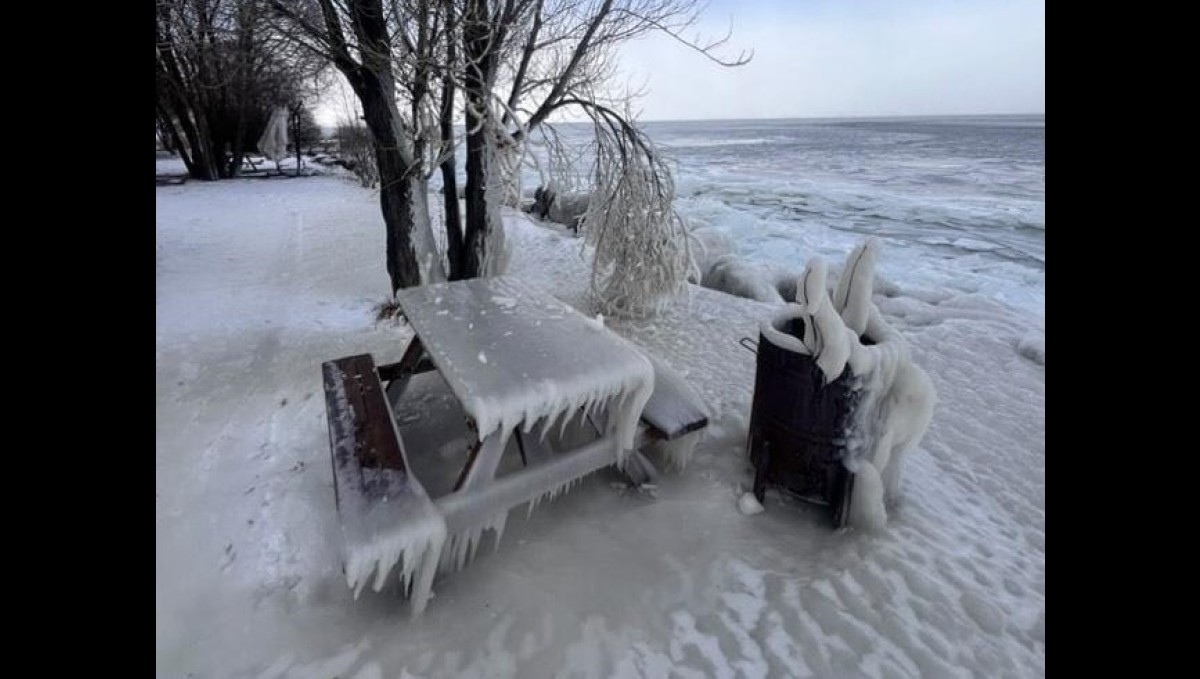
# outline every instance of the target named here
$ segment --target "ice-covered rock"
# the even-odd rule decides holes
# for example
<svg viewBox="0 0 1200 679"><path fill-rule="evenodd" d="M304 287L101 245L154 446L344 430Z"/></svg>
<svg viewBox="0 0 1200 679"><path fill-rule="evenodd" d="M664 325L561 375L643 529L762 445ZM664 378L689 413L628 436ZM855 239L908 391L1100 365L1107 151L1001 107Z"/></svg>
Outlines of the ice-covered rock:
<svg viewBox="0 0 1200 679"><path fill-rule="evenodd" d="M737 296L772 303L780 303L784 301L768 276L760 265L735 255L729 254L718 258L704 275L701 282L702 286Z"/></svg>
<svg viewBox="0 0 1200 679"><path fill-rule="evenodd" d="M736 250L734 243L723 231L710 227L703 227L692 230L689 234L694 238L693 257L696 263L700 280L690 281L699 283L719 258L734 254Z"/></svg>
<svg viewBox="0 0 1200 679"><path fill-rule="evenodd" d="M590 203L591 194L587 192L559 192L553 184L535 189L533 204L529 207L532 213L541 219L565 225L577 231Z"/></svg>

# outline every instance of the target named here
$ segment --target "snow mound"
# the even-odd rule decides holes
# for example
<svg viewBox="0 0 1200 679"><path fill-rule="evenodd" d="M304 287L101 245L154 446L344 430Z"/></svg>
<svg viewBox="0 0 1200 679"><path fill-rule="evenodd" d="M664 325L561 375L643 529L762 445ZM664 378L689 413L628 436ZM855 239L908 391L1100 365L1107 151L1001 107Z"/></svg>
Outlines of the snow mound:
<svg viewBox="0 0 1200 679"><path fill-rule="evenodd" d="M749 491L742 494L738 501L738 509L743 515L750 516L758 514L764 511L764 507L757 499L752 492Z"/></svg>
<svg viewBox="0 0 1200 679"><path fill-rule="evenodd" d="M693 229L689 234L695 239L697 247L693 249L693 253L701 279L705 276L718 260L736 252L736 247L728 235L717 229L710 227ZM691 282L699 283L700 279Z"/></svg>
<svg viewBox="0 0 1200 679"><path fill-rule="evenodd" d="M702 278L702 285L707 288L718 290L736 296L768 303L780 303L784 301L770 278L765 275L762 266L735 255L730 254L717 258Z"/></svg>
<svg viewBox="0 0 1200 679"><path fill-rule="evenodd" d="M1045 365L1045 339L1044 335L1038 334L1031 334L1023 337L1017 342L1017 351L1019 355L1039 365Z"/></svg>

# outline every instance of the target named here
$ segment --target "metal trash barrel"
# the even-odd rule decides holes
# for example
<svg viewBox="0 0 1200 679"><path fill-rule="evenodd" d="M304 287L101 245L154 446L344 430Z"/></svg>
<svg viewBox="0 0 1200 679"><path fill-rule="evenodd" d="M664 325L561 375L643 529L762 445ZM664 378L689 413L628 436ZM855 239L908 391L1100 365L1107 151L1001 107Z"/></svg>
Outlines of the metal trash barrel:
<svg viewBox="0 0 1200 679"><path fill-rule="evenodd" d="M838 378L827 384L823 372L812 357L774 343L760 331L757 353L756 375L747 448L755 470L754 493L760 503L764 498L767 483L777 486L806 501L831 507L835 528L846 524L854 476L843 464L848 426L860 395L852 386L853 376L848 366ZM804 322L800 317L773 321L775 329L798 339L803 338Z"/></svg>

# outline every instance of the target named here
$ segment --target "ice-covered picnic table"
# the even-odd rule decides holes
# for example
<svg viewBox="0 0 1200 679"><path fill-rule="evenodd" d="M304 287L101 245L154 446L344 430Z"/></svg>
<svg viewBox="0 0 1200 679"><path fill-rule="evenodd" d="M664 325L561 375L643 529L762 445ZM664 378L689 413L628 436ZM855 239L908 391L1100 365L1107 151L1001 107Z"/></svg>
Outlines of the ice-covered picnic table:
<svg viewBox="0 0 1200 679"><path fill-rule="evenodd" d="M629 342L605 328L601 319L590 319L553 297L508 276L430 285L398 291L398 302L426 352L474 423L480 440L498 431L503 435L520 425L527 431L539 420L550 422L573 415L580 406L594 409L616 398L615 427L622 454L633 447L638 418L653 388L654 370L648 359Z"/></svg>
<svg viewBox="0 0 1200 679"><path fill-rule="evenodd" d="M436 568L461 567L488 528L499 541L510 508L555 494L593 471L642 455L636 451L640 417L654 390L655 372L652 362L629 342L546 293L511 278L499 277L437 284L398 291L396 299L415 333L400 363L376 368L366 355L325 363L335 481L346 544L347 582L357 593L374 574L374 589L379 589L398 564L402 586L411 584L414 615L426 605ZM411 375L431 369L441 373L477 435L452 491L432 498L414 475L398 429L389 421L382 433L349 416L352 402L392 414L379 390L381 380L392 402L402 402ZM521 442L522 467L498 477L496 473L511 434L536 428L538 437L552 427L593 416L596 439L528 462ZM378 452L384 468L362 466L356 451ZM388 453L389 440L399 449Z"/></svg>

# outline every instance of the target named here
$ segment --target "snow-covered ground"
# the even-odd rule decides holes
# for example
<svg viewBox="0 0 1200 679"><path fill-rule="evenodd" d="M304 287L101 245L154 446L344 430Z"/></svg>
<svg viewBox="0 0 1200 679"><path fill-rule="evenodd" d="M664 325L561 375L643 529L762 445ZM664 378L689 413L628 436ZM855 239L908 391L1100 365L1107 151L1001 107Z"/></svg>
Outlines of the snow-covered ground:
<svg viewBox="0 0 1200 679"><path fill-rule="evenodd" d="M188 171L181 157L164 152L158 152L156 159L156 176L174 176L187 175ZM294 156L284 158L278 163L256 156L250 157L261 171L294 170L297 164ZM306 155L304 161L303 170L309 173L326 174L332 171L336 174L339 168L328 168L312 161L312 158Z"/></svg>
<svg viewBox="0 0 1200 679"><path fill-rule="evenodd" d="M170 677L625 676L1040 677L1045 669L1045 416L1044 320L975 293L910 286L904 279L875 300L933 380L940 400L928 433L906 462L903 503L892 510L887 531L834 533L820 510L768 493L765 514L743 516L737 502L751 478L744 447L755 358L738 344L778 307L698 287L654 320L607 323L681 372L718 415L687 470L663 476L655 495L627 489L616 472L603 471L531 514L516 508L496 552L487 543L466 571L436 580L429 608L415 621L394 589L353 598L341 569L320 370L322 360L368 351L381 363L400 358L408 328L373 322L372 307L386 296L382 225L376 195L344 179L321 177L282 182L239 180L156 188L156 672ZM575 237L510 218L514 272L588 313L586 266ZM426 384L425 413L441 408L436 384Z"/></svg>

